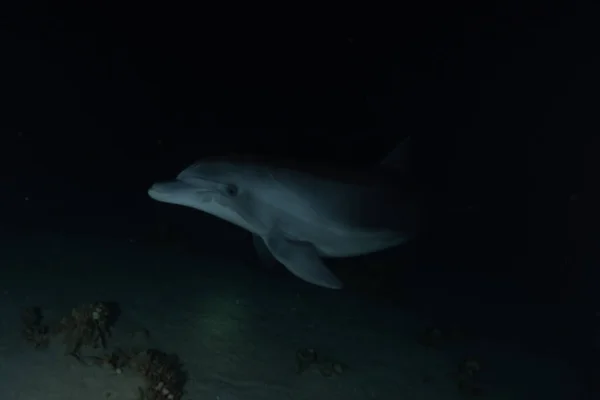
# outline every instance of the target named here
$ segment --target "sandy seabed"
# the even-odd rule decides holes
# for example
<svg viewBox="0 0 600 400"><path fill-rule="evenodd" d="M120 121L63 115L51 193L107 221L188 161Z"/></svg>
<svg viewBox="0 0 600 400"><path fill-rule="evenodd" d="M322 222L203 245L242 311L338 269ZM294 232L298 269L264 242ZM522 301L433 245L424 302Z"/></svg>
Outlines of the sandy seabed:
<svg viewBox="0 0 600 400"><path fill-rule="evenodd" d="M22 339L20 315L25 307L40 306L48 318L58 318L79 304L100 301L118 301L122 311L110 340L117 343L143 330L149 332L147 346L179 355L189 376L183 399L187 400L380 399L424 400L465 399L458 390L455 375L459 363L468 355L476 356L482 363L482 379L487 399L528 399L561 400L578 398L579 382L574 369L562 359L549 357L543 358L484 337L441 350L432 349L417 344L417 338L429 323L417 315L399 307L377 304L343 292L322 290L293 279L270 278L268 272L247 268L226 260L189 254L175 247L153 248L143 244L79 236L41 234L25 237L5 236L0 256L0 400L135 400L144 380L133 371L125 370L119 374L109 368L83 365L65 354L61 342L53 342L48 349L37 350ZM327 378L312 369L300 375L296 371L295 354L301 348L311 348L345 364L347 368L342 374Z"/></svg>

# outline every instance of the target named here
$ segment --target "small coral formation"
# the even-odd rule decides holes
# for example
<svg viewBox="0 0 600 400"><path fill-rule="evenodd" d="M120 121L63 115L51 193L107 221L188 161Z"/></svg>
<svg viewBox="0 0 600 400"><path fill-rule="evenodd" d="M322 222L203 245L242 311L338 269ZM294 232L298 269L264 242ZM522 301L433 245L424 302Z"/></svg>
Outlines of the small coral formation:
<svg viewBox="0 0 600 400"><path fill-rule="evenodd" d="M82 348L88 346L94 348L108 349L107 340L110 336L115 317L115 308L108 303L85 304L71 310L70 315L61 319L59 323L52 328L42 324L42 314L39 308L28 308L22 313L23 331L23 337L37 348L47 347L50 343L51 336L63 334L66 347L65 354L73 356L83 364L109 367L119 374L126 368L130 368L143 376L147 383L145 388L139 388L139 400L180 400L183 394L183 389L187 380L187 376L177 355L169 355L159 350L152 349L144 350L137 348L126 351L118 348L102 356L82 355ZM144 336L149 335L144 330Z"/></svg>
<svg viewBox="0 0 600 400"><path fill-rule="evenodd" d="M304 348L306 349L301 349L296 352L296 373L301 374L311 367L317 360L317 355L315 350L310 348Z"/></svg>
<svg viewBox="0 0 600 400"><path fill-rule="evenodd" d="M301 374L307 370L315 367L323 377L331 377L335 375L340 375L347 369L344 364L337 362L318 356L316 351L311 348L305 348L297 350L296 354L296 373Z"/></svg>
<svg viewBox="0 0 600 400"><path fill-rule="evenodd" d="M460 392L467 397L479 397L484 395L484 389L479 379L479 375L481 371L481 367L479 361L474 358L467 358L460 363L457 370L450 372L447 376L456 382ZM425 347L437 350L450 342L464 338L462 330L456 329L449 331L443 331L439 328L435 327L429 327L422 332L418 338L418 343ZM429 383L434 379L429 375L425 375L422 379L422 383Z"/></svg>
<svg viewBox="0 0 600 400"><path fill-rule="evenodd" d="M146 388L139 388L139 400L178 400L182 398L184 386L187 380L187 376L177 355L169 355L159 350L153 349L137 352L128 352L121 349L116 350L102 357L91 357L96 365L107 366L113 369L118 373L122 372L124 368L129 368L143 375L147 382Z"/></svg>
<svg viewBox="0 0 600 400"><path fill-rule="evenodd" d="M320 374L324 377L331 377L335 375L341 375L346 368L340 363L335 362L331 361L324 361L318 363L318 367Z"/></svg>
<svg viewBox="0 0 600 400"><path fill-rule="evenodd" d="M436 349L442 347L444 340L444 336L441 329L435 327L431 327L422 332L418 339L419 344L423 345L423 346Z"/></svg>
<svg viewBox="0 0 600 400"><path fill-rule="evenodd" d="M90 346L93 348L107 348L107 338L110 334L110 326L109 321L111 321L110 309L107 303L98 302L93 304L85 304L73 309L70 315L62 319L56 329L56 333L63 333L66 347L65 353L73 356L79 359L82 346Z"/></svg>
<svg viewBox="0 0 600 400"><path fill-rule="evenodd" d="M148 380L148 387L144 390L139 391L144 394L143 400L180 400L183 394L183 388L187 380L187 376L182 368L182 364L177 355L170 355L158 350L151 349L137 354L130 360L130 366L142 374Z"/></svg>
<svg viewBox="0 0 600 400"><path fill-rule="evenodd" d="M429 326L419 333L416 341L421 345L432 349L439 350L451 344L455 344L460 342L464 342L466 338L464 329L458 326L450 326L445 328L441 328L438 326Z"/></svg>
<svg viewBox="0 0 600 400"><path fill-rule="evenodd" d="M50 327L42 324L43 316L40 307L31 307L24 310L21 316L23 325L22 334L25 340L30 343L33 344L34 348L40 349L45 348L49 345L50 339Z"/></svg>
<svg viewBox="0 0 600 400"><path fill-rule="evenodd" d="M469 358L464 360L459 364L457 378L458 387L460 392L470 397L476 397L483 396L484 394L483 388L478 379L481 368L479 361L473 358Z"/></svg>

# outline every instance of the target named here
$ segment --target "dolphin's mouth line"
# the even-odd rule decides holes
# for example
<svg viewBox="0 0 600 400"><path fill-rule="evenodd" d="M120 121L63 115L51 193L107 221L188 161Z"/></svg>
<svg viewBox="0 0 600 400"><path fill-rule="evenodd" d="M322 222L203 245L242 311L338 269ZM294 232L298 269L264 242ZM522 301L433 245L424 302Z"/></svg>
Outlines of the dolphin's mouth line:
<svg viewBox="0 0 600 400"><path fill-rule="evenodd" d="M225 184L226 183L220 181L202 178L195 178L177 177L176 181L190 185L195 186L207 185L208 186L220 186Z"/></svg>
<svg viewBox="0 0 600 400"><path fill-rule="evenodd" d="M198 193L218 193L218 191L214 189L210 188L194 188L194 191Z"/></svg>

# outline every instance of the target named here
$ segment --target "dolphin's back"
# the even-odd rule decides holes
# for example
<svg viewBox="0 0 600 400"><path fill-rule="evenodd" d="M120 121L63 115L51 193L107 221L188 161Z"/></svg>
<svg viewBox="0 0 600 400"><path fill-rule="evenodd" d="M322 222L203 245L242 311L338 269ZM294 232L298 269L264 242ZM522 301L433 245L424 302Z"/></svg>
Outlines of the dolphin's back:
<svg viewBox="0 0 600 400"><path fill-rule="evenodd" d="M420 222L419 197L406 176L384 168L360 168L329 165L325 163L303 163L288 159L264 161L257 157L236 156L232 157L218 157L190 167L179 175L196 176L198 167L203 174L209 165L226 172L220 174L235 178L238 184L248 187L253 194L254 200L264 204L270 211L259 219L263 220L262 225L269 225L269 218L291 219L347 231L386 231L412 233L419 229ZM271 218L272 211L277 215Z"/></svg>

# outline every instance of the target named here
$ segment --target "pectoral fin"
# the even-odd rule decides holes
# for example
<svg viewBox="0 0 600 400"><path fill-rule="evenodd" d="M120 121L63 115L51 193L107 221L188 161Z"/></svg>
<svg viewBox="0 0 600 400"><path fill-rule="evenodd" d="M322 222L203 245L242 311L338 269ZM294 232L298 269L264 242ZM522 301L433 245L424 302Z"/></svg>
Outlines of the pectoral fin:
<svg viewBox="0 0 600 400"><path fill-rule="evenodd" d="M272 255L288 269L291 273L307 282L323 287L333 289L341 289L343 285L338 279L325 265L321 259L316 249L311 243L291 240L279 233L272 231L266 239L266 244Z"/></svg>
<svg viewBox="0 0 600 400"><path fill-rule="evenodd" d="M274 257L273 255L267 246L264 240L260 235L254 234L253 237L253 241L255 249L261 264L263 267L272 268L278 265L278 261Z"/></svg>

